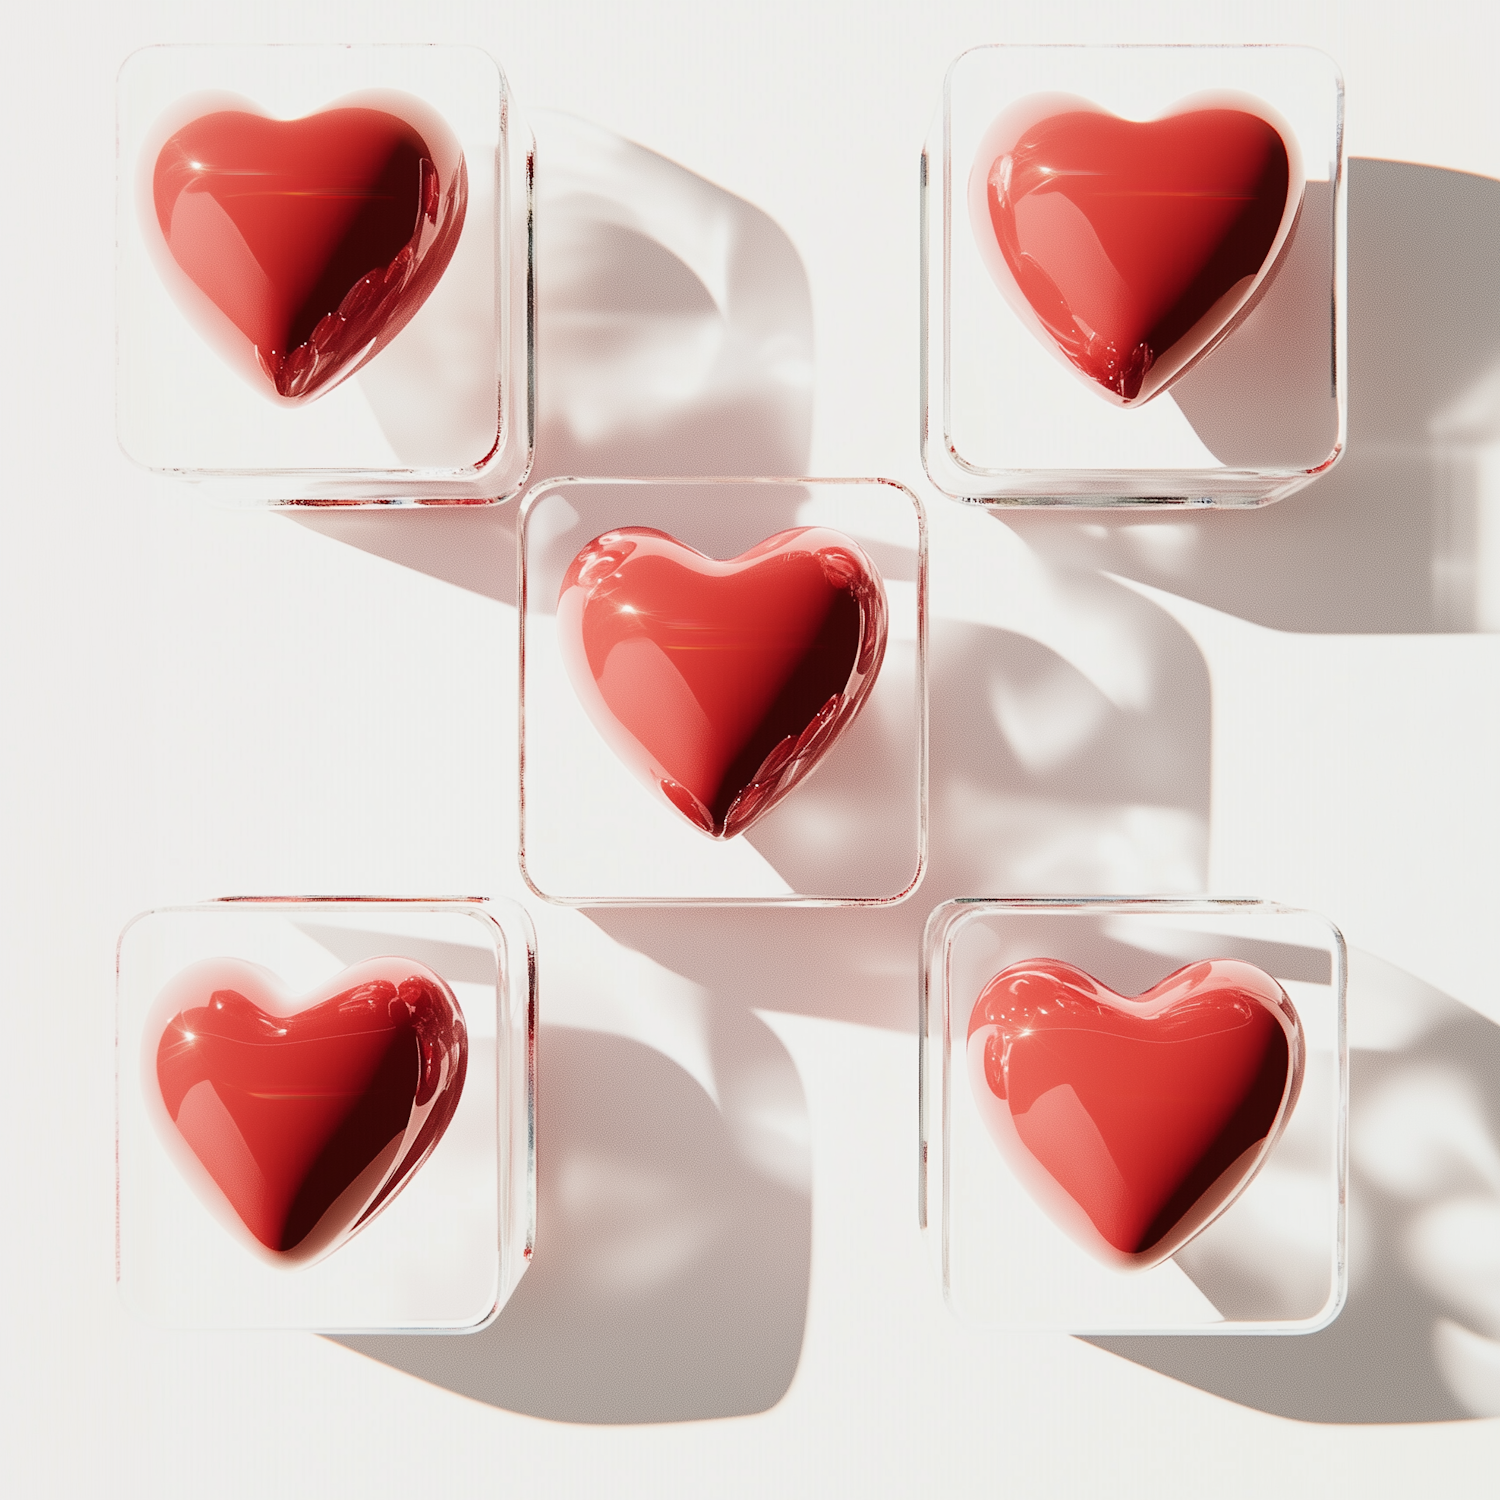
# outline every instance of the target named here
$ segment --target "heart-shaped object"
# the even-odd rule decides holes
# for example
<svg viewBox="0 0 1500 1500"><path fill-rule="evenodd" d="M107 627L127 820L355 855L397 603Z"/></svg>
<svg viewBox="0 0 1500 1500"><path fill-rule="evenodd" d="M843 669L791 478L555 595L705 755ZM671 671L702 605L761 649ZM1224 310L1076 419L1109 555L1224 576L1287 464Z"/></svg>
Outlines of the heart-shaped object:
<svg viewBox="0 0 1500 1500"><path fill-rule="evenodd" d="M776 533L735 559L718 562L654 528L632 527L604 533L573 559L561 585L557 614L558 635L567 672L584 707L606 741L646 786L705 833L719 839L738 835L778 803L815 768L859 712L875 683L886 645L887 613L883 584L873 562L850 538L827 528L802 528Z"/></svg>
<svg viewBox="0 0 1500 1500"><path fill-rule="evenodd" d="M414 316L444 273L463 227L468 182L462 149L446 123L422 102L404 94L380 93L353 98L306 118L279 121L247 107L206 112L173 130L153 160L142 215L148 241L170 291L198 328L244 376L272 400L301 403L325 392L379 352Z"/></svg>
<svg viewBox="0 0 1500 1500"><path fill-rule="evenodd" d="M196 963L173 978L155 1002L145 1033L142 1059L144 1092L163 1142L207 1206L251 1249L279 1264L307 1264L338 1248L389 1204L440 1141L457 1108L467 1069L467 1033L461 1010L448 986L432 970L410 960L386 956L354 965L307 997L291 999L271 972L229 957Z"/></svg>
<svg viewBox="0 0 1500 1500"><path fill-rule="evenodd" d="M1295 135L1265 104L1244 95L1194 95L1157 120L1124 120L1074 95L1046 94L1022 99L995 119L981 141L967 187L971 222L983 261L1007 300L1047 347L1118 406L1138 405L1164 390L1222 338L1254 305L1292 235L1302 200L1303 175Z"/></svg>
<svg viewBox="0 0 1500 1500"><path fill-rule="evenodd" d="M1243 961L1219 959L1184 966L1135 999L1125 999L1069 963L1038 958L1011 966L989 981L972 1011L967 1042L969 1080L984 1123L1017 1177L1056 1223L1099 1259L1121 1268L1145 1268L1168 1259L1230 1205L1264 1163L1295 1106L1301 1083L1305 1046L1297 1013L1277 981Z"/></svg>

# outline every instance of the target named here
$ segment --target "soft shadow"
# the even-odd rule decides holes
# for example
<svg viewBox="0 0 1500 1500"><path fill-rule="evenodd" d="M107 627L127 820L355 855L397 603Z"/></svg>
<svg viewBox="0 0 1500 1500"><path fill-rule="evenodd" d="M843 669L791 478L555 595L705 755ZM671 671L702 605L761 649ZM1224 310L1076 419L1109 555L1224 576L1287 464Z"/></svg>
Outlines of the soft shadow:
<svg viewBox="0 0 1500 1500"><path fill-rule="evenodd" d="M1187 515L1095 514L1085 523L1056 513L1004 517L1031 545L1058 563L1096 568L1148 583L1262 625L1289 631L1351 633L1500 630L1500 300L1494 296L1494 267L1500 259L1500 181L1426 166L1355 158L1348 173L1348 443L1341 461L1307 488L1265 510ZM1244 336L1268 329L1290 339L1275 297L1291 295L1279 278L1251 319L1180 385L1182 409L1232 458L1234 433L1224 428L1224 407L1206 388L1256 353ZM1235 393L1255 407L1253 388Z"/></svg>
<svg viewBox="0 0 1500 1500"><path fill-rule="evenodd" d="M920 828L918 666L914 649L889 649L880 672L878 689L810 776L795 792L741 835L794 891L837 891L848 897L884 898L902 892L918 881Z"/></svg>
<svg viewBox="0 0 1500 1500"><path fill-rule="evenodd" d="M499 437L495 391L495 287L496 159L493 149L482 156L471 149L468 155L468 206L465 225L450 262L421 309L399 336L355 376L361 391L400 465L450 470L483 462Z"/></svg>
<svg viewBox="0 0 1500 1500"><path fill-rule="evenodd" d="M537 434L532 476L801 475L810 455L813 341L810 290L799 256L784 232L761 210L675 164L596 125L561 114L540 113L533 120L537 144L535 195ZM396 508L375 512L323 510L290 512L295 523L505 603L516 603L515 502L489 507Z"/></svg>
<svg viewBox="0 0 1500 1500"><path fill-rule="evenodd" d="M337 1340L353 1350L486 1404L553 1420L601 1424L664 1422L744 1415L769 1409L786 1393L800 1356L808 1286L811 1234L805 1107L794 1066L774 1036L754 1017L742 1016L718 1042L717 1104L694 1077L656 1050L619 1036L544 1026L540 1044L538 1249L535 1260L493 1326L465 1338L368 1337Z"/></svg>
<svg viewBox="0 0 1500 1500"><path fill-rule="evenodd" d="M401 956L432 968L450 983L470 983L494 985L496 977L496 956L492 949L402 935L399 940ZM293 923L295 927L348 966L391 953L392 941L390 934L345 927L308 923Z"/></svg>
<svg viewBox="0 0 1500 1500"><path fill-rule="evenodd" d="M577 118L549 113L537 117L538 429L536 475L801 475L810 453L813 343L810 289L800 258L784 232L761 210L654 153Z"/></svg>
<svg viewBox="0 0 1500 1500"><path fill-rule="evenodd" d="M555 615L559 588L581 545L601 533L625 524L659 529L707 556L723 559L736 557L768 536L795 525L799 508L808 500L807 487L796 484L698 484L679 481L657 484L617 485L609 483L571 485L551 491L535 513L528 529L527 567L533 586L527 608L539 616Z"/></svg>
<svg viewBox="0 0 1500 1500"><path fill-rule="evenodd" d="M1171 396L1213 455L1228 466L1267 464L1305 470L1325 461L1337 440L1337 410L1332 391L1332 345L1327 329L1334 230L1332 188L1327 182L1307 185L1294 233L1275 272L1251 311L1226 340L1171 386Z"/></svg>
<svg viewBox="0 0 1500 1500"><path fill-rule="evenodd" d="M1290 1338L1095 1338L1089 1343L1244 1406L1299 1420L1332 1424L1438 1421L1500 1415L1500 1028L1392 965L1354 949L1350 955L1351 1075L1349 1300L1333 1325L1318 1333Z"/></svg>

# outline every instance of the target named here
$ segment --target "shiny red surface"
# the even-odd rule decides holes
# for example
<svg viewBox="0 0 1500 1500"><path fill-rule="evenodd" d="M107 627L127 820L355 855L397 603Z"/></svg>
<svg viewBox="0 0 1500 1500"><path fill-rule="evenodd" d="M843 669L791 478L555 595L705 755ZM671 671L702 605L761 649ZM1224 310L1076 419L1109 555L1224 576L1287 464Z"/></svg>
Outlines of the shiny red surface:
<svg viewBox="0 0 1500 1500"><path fill-rule="evenodd" d="M853 541L832 529L804 528L775 534L732 561L714 561L657 529L635 527L609 532L589 543L570 564L559 594L557 622L564 659L576 692L606 741L651 790L711 837L733 837L774 806L812 771L864 704L884 657L887 615L883 585L875 566Z"/></svg>
<svg viewBox="0 0 1500 1500"><path fill-rule="evenodd" d="M998 118L984 138L970 184L971 217L982 254L1001 289L1081 373L1119 404L1139 404L1162 390L1246 312L1300 205L1302 182L1292 175L1296 148L1258 108L1184 104L1164 118L1145 122L1123 120L1071 95L1026 98Z"/></svg>
<svg viewBox="0 0 1500 1500"><path fill-rule="evenodd" d="M1011 966L988 982L972 1011L968 1034L969 1077L981 1115L1012 1169L1059 1225L1103 1260L1121 1266L1150 1266L1170 1257L1223 1209L1252 1178L1292 1111L1300 1088L1304 1047L1295 1009L1277 982L1248 963L1222 959L1189 964L1133 1000L1119 996L1081 970L1057 960L1036 959Z"/></svg>
<svg viewBox="0 0 1500 1500"><path fill-rule="evenodd" d="M300 402L323 392L378 352L411 319L443 274L462 230L468 184L462 152L448 127L419 101L400 95L379 95L368 104L346 104L299 120L279 121L251 111L225 110L203 115L174 132L157 155L150 190L155 219L178 275L167 282L199 328L269 395Z"/></svg>
<svg viewBox="0 0 1500 1500"><path fill-rule="evenodd" d="M291 1003L268 972L233 958L196 964L169 983L156 1009L170 1016L147 1028L148 1083L157 1086L167 1119L163 1134L197 1186L205 1173L257 1246L285 1262L310 1262L343 1243L393 1197L438 1144L457 1107L466 1074L467 1038L463 1015L446 983L421 964L391 956L352 966L312 997Z"/></svg>

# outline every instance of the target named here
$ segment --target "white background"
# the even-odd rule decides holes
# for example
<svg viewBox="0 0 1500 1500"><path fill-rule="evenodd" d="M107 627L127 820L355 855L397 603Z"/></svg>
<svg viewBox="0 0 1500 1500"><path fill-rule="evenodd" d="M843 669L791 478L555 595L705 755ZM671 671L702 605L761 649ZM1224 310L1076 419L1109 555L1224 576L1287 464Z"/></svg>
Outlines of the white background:
<svg viewBox="0 0 1500 1500"><path fill-rule="evenodd" d="M13 1494L1036 1495L1492 1494L1499 1455L1500 1359L1500 1010L1492 935L1500 844L1500 649L1493 525L1500 293L1500 118L1494 111L1495 28L1477 3L1365 4L1328 19L1301 5L806 5L296 4L27 9L7 18L4 279L4 961L8 982L3 1345L5 1481ZM933 540L933 861L919 895L889 912L564 912L533 905L543 952L542 1206L537 1261L495 1328L473 1339L367 1340L358 1351L308 1335L184 1335L132 1323L112 1288L111 979L113 936L142 907L231 892L521 893L514 858L514 506L492 514L295 520L216 511L129 466L113 442L113 75L131 48L156 41L476 41L500 58L523 105L582 116L594 129L539 118L542 473L727 467L893 476L929 498ZM1082 39L1314 41L1336 52L1349 84L1351 425L1348 455L1317 487L1255 515L1000 522L932 496L917 462L917 156L950 58L972 42ZM1354 1109L1351 1302L1332 1330L1302 1339L1115 1342L968 1332L945 1311L915 1225L915 966L924 913L952 894L1209 888L1322 910L1350 939ZM658 240L545 181L549 128L560 182L585 158L717 225L779 275L782 296L737 301ZM810 383L772 355L810 349Z"/></svg>

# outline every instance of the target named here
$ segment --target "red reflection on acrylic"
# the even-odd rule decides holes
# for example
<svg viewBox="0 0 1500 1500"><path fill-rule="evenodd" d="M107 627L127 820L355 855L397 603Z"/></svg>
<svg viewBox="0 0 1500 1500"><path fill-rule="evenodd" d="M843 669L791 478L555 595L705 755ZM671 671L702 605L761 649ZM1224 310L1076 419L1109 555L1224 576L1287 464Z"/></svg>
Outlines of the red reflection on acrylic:
<svg viewBox="0 0 1500 1500"><path fill-rule="evenodd" d="M631 527L605 533L588 544L571 563L560 590L557 618L563 658L577 694L605 740L651 791L709 836L726 839L745 830L810 774L859 712L875 683L886 644L887 612L883 583L874 564L852 540L834 530L804 527L775 534L731 561L717 561L653 528Z"/></svg>
<svg viewBox="0 0 1500 1500"><path fill-rule="evenodd" d="M983 138L969 182L970 215L976 239L991 276L1024 320L1116 405L1138 405L1163 390L1249 311L1292 232L1303 189L1295 138L1265 105L1242 95L1205 95L1184 101L1163 118L1142 122L1121 119L1078 97L1055 94L1024 98L997 118Z"/></svg>
<svg viewBox="0 0 1500 1500"><path fill-rule="evenodd" d="M1012 1170L1057 1224L1097 1257L1120 1268L1151 1267L1175 1254L1242 1191L1263 1163L1292 1112L1301 1086L1304 1044L1297 1013L1278 982L1250 964L1225 958L1189 964L1133 1000L1120 996L1078 968L1056 959L1034 959L1008 967L985 986L968 1022L967 1057L971 1087L985 1124Z"/></svg>
<svg viewBox="0 0 1500 1500"><path fill-rule="evenodd" d="M326 391L388 344L423 304L452 258L466 215L467 177L462 151L448 126L419 100L400 94L376 94L297 120L276 120L248 109L214 111L181 126L161 147L151 175L151 212L165 242L168 286L202 332L266 394L285 402L303 402Z"/></svg>
<svg viewBox="0 0 1500 1500"><path fill-rule="evenodd" d="M197 963L173 979L156 1002L143 1056L146 1088L157 1092L166 1117L154 1109L163 1138L201 1195L250 1246L285 1264L309 1263L343 1244L395 1196L436 1147L457 1109L467 1069L467 1033L462 1013L449 987L432 971L407 959L386 957L351 966L309 998L290 1001L272 975L255 965L228 958Z"/></svg>

